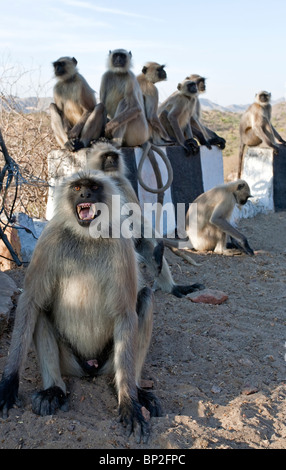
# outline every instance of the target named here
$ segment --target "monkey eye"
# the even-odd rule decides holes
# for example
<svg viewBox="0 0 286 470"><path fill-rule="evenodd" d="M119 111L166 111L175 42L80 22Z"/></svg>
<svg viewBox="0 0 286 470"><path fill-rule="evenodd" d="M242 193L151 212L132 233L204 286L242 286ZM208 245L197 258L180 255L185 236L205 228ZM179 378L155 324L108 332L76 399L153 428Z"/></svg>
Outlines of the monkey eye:
<svg viewBox="0 0 286 470"><path fill-rule="evenodd" d="M94 186L93 184L92 189L96 191L97 189L98 191L99 186L95 185Z"/></svg>
<svg viewBox="0 0 286 470"><path fill-rule="evenodd" d="M76 191L80 191L81 187L80 185L76 185L72 188Z"/></svg>

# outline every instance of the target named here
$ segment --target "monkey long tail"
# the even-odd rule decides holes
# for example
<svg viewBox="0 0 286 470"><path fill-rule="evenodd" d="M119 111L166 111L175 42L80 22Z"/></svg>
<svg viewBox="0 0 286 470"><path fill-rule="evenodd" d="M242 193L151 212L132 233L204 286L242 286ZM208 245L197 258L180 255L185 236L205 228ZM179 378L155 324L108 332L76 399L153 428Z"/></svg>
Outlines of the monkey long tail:
<svg viewBox="0 0 286 470"><path fill-rule="evenodd" d="M163 151L153 144L152 145L149 141L142 145L143 150L143 154L140 160L138 167L138 180L140 185L147 191L156 194L162 193L166 191L171 185L173 180L173 170L170 162L168 158ZM162 159L166 166L168 173L168 178L167 183L159 188L152 188L147 185L143 180L141 175L142 173L143 164L145 160L149 155L150 150L157 152ZM155 174L157 181L159 180L157 173L158 169L152 164ZM151 163L152 163L152 159L150 159Z"/></svg>

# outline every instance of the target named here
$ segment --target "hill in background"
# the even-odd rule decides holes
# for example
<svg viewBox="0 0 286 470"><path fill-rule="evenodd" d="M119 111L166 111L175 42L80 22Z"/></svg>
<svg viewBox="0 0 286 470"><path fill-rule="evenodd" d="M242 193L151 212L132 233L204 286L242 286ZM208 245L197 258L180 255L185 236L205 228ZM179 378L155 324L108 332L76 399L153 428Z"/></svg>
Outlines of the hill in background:
<svg viewBox="0 0 286 470"><path fill-rule="evenodd" d="M202 110L202 117L204 124L226 140L226 146L223 151L224 163L224 171L225 181L230 180L236 177L236 170L238 161L239 141L239 125L242 112L226 111L222 111L216 109L212 110ZM275 104L272 105L272 123L280 135L286 140L286 103L284 99Z"/></svg>
<svg viewBox="0 0 286 470"><path fill-rule="evenodd" d="M226 147L223 152L225 177L226 181L236 177L239 143L239 124L241 115L250 104L238 105L234 104L226 107L222 106L204 98L200 98L202 110L202 119L206 126L213 130L219 135L223 137L227 142ZM10 110L14 110L19 113L28 114L34 114L39 112L39 116L48 111L49 104L52 100L52 97L40 98L36 97L20 98L11 96L11 97L0 98L0 109ZM284 97L272 102L272 123L279 133L286 139L286 102Z"/></svg>

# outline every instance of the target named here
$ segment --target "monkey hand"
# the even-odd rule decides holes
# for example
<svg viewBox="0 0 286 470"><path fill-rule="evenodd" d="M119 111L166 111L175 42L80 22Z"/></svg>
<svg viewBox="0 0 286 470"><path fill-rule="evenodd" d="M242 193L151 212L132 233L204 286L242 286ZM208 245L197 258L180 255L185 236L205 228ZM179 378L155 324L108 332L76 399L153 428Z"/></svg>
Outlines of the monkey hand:
<svg viewBox="0 0 286 470"><path fill-rule="evenodd" d="M53 414L55 413L58 408L64 411L68 411L67 397L61 388L57 386L54 386L44 390L35 393L32 398L32 406L33 412L39 415L43 416Z"/></svg>
<svg viewBox="0 0 286 470"><path fill-rule="evenodd" d="M75 139L69 139L64 145L66 149L73 152L78 150L84 147L83 143L77 138L73 138Z"/></svg>
<svg viewBox="0 0 286 470"><path fill-rule="evenodd" d="M197 142L194 138L189 138L191 139L186 139L184 143L184 147L187 152L188 155L192 154L191 153L195 155L196 154L199 152L199 146Z"/></svg>
<svg viewBox="0 0 286 470"><path fill-rule="evenodd" d="M8 411L16 404L18 407L20 404L18 397L18 389L19 383L18 379L9 378L5 379L4 376L0 383L0 410L2 410L2 414L4 419L8 418Z"/></svg>
<svg viewBox="0 0 286 470"><path fill-rule="evenodd" d="M152 256L152 258L155 264L155 266L157 270L157 275L161 274L163 263L164 249L164 245L162 241L159 241L155 248L154 249Z"/></svg>
<svg viewBox="0 0 286 470"><path fill-rule="evenodd" d="M225 148L226 140L218 136L215 137L211 138L208 142L212 145L214 145L218 147L223 150Z"/></svg>
<svg viewBox="0 0 286 470"><path fill-rule="evenodd" d="M114 131L116 128L118 124L113 120L107 123L105 127L105 136L107 139L111 139L113 136Z"/></svg>
<svg viewBox="0 0 286 470"><path fill-rule="evenodd" d="M120 405L119 410L119 419L127 429L128 437L133 433L135 434L136 441L138 444L142 440L145 445L148 441L150 434L150 429L149 424L143 413L142 406L141 404L133 399L131 399L131 404L127 404Z"/></svg>
<svg viewBox="0 0 286 470"><path fill-rule="evenodd" d="M244 238L241 245L242 245L242 247L246 254L251 255L249 256L253 256L254 254L254 252L251 247L250 247L248 242L246 238Z"/></svg>

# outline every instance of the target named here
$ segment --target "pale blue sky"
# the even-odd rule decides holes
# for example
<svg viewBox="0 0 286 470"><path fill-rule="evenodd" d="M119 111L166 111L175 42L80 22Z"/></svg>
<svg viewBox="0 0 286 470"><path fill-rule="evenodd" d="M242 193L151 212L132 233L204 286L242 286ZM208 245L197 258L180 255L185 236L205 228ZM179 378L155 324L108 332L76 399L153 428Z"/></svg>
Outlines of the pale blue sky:
<svg viewBox="0 0 286 470"><path fill-rule="evenodd" d="M12 72L14 65L25 71L35 71L22 76L12 88L21 96L31 95L34 87L39 89L40 95L52 96L54 82L51 62L64 55L71 55L77 57L79 70L95 90L99 91L100 79L106 68L106 58L110 49L124 48L133 52L133 73L138 74L146 61L155 61L166 64L168 80L158 85L161 101L175 90L178 83L191 73L198 73L207 77L207 92L204 97L222 105L251 103L256 92L263 89L271 92L273 100L286 95L286 0L215 0L158 1L102 0L97 1L87 0L0 0L1 21L0 36L0 87L6 86L3 79L13 82Z"/></svg>

